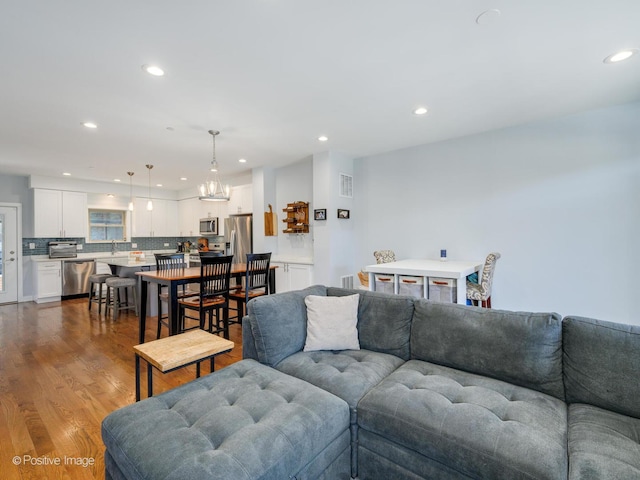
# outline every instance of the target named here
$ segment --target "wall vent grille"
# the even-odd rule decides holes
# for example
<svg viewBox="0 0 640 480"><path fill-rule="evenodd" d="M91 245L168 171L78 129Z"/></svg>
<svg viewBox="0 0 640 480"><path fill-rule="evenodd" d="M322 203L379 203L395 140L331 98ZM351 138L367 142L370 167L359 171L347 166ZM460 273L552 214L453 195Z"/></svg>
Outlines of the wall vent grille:
<svg viewBox="0 0 640 480"><path fill-rule="evenodd" d="M342 197L353 198L353 176L341 173L339 175L339 195Z"/></svg>

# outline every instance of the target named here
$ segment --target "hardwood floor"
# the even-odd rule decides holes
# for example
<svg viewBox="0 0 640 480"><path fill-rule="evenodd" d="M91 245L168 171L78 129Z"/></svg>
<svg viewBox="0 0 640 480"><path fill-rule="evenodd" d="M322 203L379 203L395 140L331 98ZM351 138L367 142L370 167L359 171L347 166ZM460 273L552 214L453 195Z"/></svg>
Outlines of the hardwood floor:
<svg viewBox="0 0 640 480"><path fill-rule="evenodd" d="M111 412L135 401L134 355L132 347L138 343L138 319L133 313L124 313L115 321L98 316L95 304L89 314L85 298L47 304L26 303L0 306L0 479L104 479L104 448L100 431L101 420ZM158 393L195 379L195 365L163 375L154 370L154 394ZM216 357L216 370L241 359L241 326L232 324L229 337L237 346L230 352ZM156 321L152 318L147 324L147 339L155 338ZM142 389L144 398L146 390L145 366L142 366ZM203 376L208 373L208 361L202 365Z"/></svg>

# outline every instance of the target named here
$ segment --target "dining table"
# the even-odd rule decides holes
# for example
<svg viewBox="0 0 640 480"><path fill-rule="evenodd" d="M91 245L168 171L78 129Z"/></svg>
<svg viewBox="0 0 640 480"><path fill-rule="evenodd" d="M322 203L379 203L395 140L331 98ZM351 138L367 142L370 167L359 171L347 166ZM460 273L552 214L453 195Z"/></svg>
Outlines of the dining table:
<svg viewBox="0 0 640 480"><path fill-rule="evenodd" d="M178 288L183 285L199 283L201 278L201 267L184 267L157 271L139 271L135 273L140 278L141 288L141 302L139 316L139 343L145 343L145 337L147 310L148 288L150 283L168 287L169 300L168 303L168 315L169 335L179 334L178 302ZM231 272L231 278L240 279L245 276L247 268L246 263L238 263L232 265ZM270 267L268 283L268 293L272 294L276 292L276 280L275 270L278 266L272 265Z"/></svg>

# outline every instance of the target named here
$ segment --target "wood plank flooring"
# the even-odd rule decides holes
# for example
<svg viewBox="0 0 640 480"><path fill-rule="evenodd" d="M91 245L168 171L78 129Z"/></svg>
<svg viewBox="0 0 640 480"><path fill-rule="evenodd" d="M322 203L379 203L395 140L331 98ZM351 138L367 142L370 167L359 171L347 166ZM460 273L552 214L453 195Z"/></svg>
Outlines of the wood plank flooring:
<svg viewBox="0 0 640 480"><path fill-rule="evenodd" d="M114 410L135 402L135 383L133 346L138 343L138 318L132 313L121 314L116 321L99 316L95 304L88 313L86 298L46 304L25 303L0 306L0 479L104 479L104 447L99 429L103 418ZM195 378L195 365L163 375L154 370L154 394L158 393L185 383ZM229 335L236 346L231 352L216 357L216 370L242 359L241 326L232 324ZM155 338L156 321L154 317L147 322L147 339ZM146 391L146 374L142 366L143 398ZM208 361L202 365L202 375L208 374Z"/></svg>

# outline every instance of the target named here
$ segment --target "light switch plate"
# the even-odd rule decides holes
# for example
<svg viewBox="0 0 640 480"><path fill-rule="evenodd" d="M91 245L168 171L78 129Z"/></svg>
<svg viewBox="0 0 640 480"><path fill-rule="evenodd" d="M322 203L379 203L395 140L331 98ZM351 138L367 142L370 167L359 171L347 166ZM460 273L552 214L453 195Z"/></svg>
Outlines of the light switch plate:
<svg viewBox="0 0 640 480"><path fill-rule="evenodd" d="M36 248L35 243L29 243L29 249L33 250L34 249Z"/></svg>
<svg viewBox="0 0 640 480"><path fill-rule="evenodd" d="M137 248L137 243L132 243L131 246L134 250L135 249Z"/></svg>

